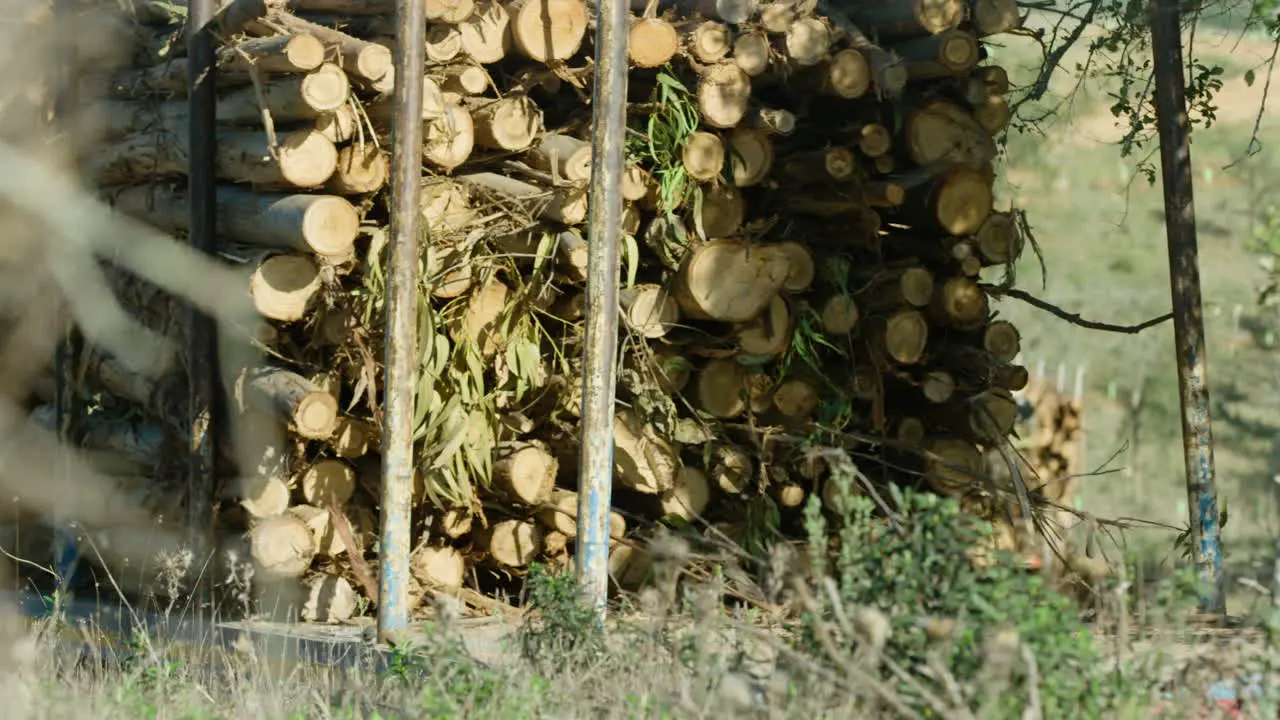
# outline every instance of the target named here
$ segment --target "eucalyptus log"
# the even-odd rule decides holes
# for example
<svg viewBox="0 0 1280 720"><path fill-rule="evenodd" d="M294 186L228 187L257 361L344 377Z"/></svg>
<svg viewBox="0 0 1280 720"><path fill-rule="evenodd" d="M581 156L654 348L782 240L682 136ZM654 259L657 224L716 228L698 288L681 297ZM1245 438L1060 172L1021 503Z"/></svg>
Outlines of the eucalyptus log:
<svg viewBox="0 0 1280 720"><path fill-rule="evenodd" d="M365 195L375 193L387 184L389 173L389 164L387 153L371 144L353 143L338 150L334 171L325 186L328 191L336 195Z"/></svg>
<svg viewBox="0 0 1280 720"><path fill-rule="evenodd" d="M577 225L585 221L587 210L587 194L585 185L552 188L547 191L530 183L493 173L477 173L458 176L462 182L490 192L498 202L507 202L521 208L532 217L544 219L569 225Z"/></svg>
<svg viewBox="0 0 1280 720"><path fill-rule="evenodd" d="M670 62L680 47L680 40L676 28L669 22L663 19L646 17L634 20L629 30L628 41L628 54L631 64L640 68L656 68Z"/></svg>
<svg viewBox="0 0 1280 720"><path fill-rule="evenodd" d="M708 242L695 247L681 267L676 279L674 294L683 311L692 317L732 322L746 322L760 314L780 291L791 272L791 264L786 251L770 245L749 245L740 241L721 239Z"/></svg>
<svg viewBox="0 0 1280 720"><path fill-rule="evenodd" d="M473 60L483 64L496 63L504 58L511 43L511 17L505 6L492 0L481 0L476 6L472 15L458 24L463 53Z"/></svg>
<svg viewBox="0 0 1280 720"><path fill-rule="evenodd" d="M709 126L717 128L730 128L735 126L743 119L747 112L751 93L751 82L749 76L734 62L720 62L707 67L701 75L697 90L698 105L703 119Z"/></svg>
<svg viewBox="0 0 1280 720"><path fill-rule="evenodd" d="M354 207L341 197L327 195L255 193L248 188L220 185L216 190L218 228L221 236L238 242L270 248L286 248L313 252L323 255L341 257L351 254L359 227L359 217ZM136 186L122 190L112 198L113 206L124 213L170 231L186 231L190 217L186 192L167 186Z"/></svg>
<svg viewBox="0 0 1280 720"><path fill-rule="evenodd" d="M246 401L271 411L281 420L290 424L300 436L311 439L324 439L331 436L338 424L338 404L332 395L320 389L305 377L284 369L270 366L254 369L249 373L245 383Z"/></svg>
<svg viewBox="0 0 1280 720"><path fill-rule="evenodd" d="M588 23L586 3L582 0L513 0L505 5L510 18L509 29L513 45L522 55L541 62L556 62L568 60L578 52L584 40Z"/></svg>

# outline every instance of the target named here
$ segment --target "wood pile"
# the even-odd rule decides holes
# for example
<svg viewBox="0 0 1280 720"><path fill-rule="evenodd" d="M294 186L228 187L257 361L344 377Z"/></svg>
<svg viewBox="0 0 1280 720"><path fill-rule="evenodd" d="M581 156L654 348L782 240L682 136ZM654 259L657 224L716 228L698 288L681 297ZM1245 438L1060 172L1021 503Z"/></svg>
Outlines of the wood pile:
<svg viewBox="0 0 1280 720"><path fill-rule="evenodd" d="M1009 114L1007 74L985 61L984 38L1014 29L1021 22L1013 0L849 0L837 12L812 0L636 2L630 33L629 113L621 303L613 569L620 586L633 587L645 574L641 542L659 521L686 528L704 519L740 539L795 527L805 500L829 487L820 448L858 438L859 466L869 481L921 484L943 493L974 493L987 449L1006 441L1017 414L1012 394L1027 383L1016 327L995 317L983 270L1014 262L1023 248L1019 213L994 210L993 165ZM219 525L246 535L257 571L299 583L310 592L305 619L344 619L370 594L375 565L391 95L396 82L423 83L426 142L421 207L426 226L418 327L416 548L412 556L414 602L433 592L511 590L532 561L568 562L573 551L584 280L594 9L586 0L444 0L427 3L427 63L420 76L397 78L392 71L393 2L292 0L286 5L236 0L219 17L217 204L223 258L243 268L245 289L263 323L243 331L265 350L260 365L244 368L232 399L232 418L255 429L236 438L288 437L284 443L263 442L257 467L230 468L219 499ZM81 168L120 211L181 236L187 226L185 65L181 21L167 4L145 3L102 27L128 42L88 64ZM158 422L174 418L174 393L113 368L111 358L90 353L89 385L127 399ZM169 299L120 276L117 292L152 327L174 327Z"/></svg>

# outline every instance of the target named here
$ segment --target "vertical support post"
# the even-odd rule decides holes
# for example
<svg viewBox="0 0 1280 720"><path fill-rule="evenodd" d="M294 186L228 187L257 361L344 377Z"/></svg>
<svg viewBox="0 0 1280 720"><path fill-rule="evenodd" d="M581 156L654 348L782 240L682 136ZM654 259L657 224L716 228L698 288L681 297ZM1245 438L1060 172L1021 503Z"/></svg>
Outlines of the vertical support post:
<svg viewBox="0 0 1280 720"><path fill-rule="evenodd" d="M189 170L188 185L190 215L189 242L192 248L204 254L216 251L215 106L215 42L213 24L218 5L217 0L191 0L189 5L188 34ZM196 308L187 306L187 343L189 446L189 472L187 488L187 509L188 527L199 567L203 562L211 532L217 433L215 422L217 395L217 336L214 321ZM202 579L195 591L199 608L208 598L208 582Z"/></svg>
<svg viewBox="0 0 1280 720"><path fill-rule="evenodd" d="M1204 590L1201 606L1206 613L1221 614L1225 612L1223 579L1221 573L1220 533L1207 379L1207 362L1200 287L1187 110L1178 0L1148 0L1154 61L1156 113L1160 147L1177 365L1181 401L1184 454L1193 556Z"/></svg>
<svg viewBox="0 0 1280 720"><path fill-rule="evenodd" d="M408 625L408 589L411 515L413 484L413 418L416 363L419 249L423 130L421 111L423 100L422 76L425 59L425 0L396 0L395 83L393 101L391 204L388 282L386 302L384 420L378 613L378 639L388 643Z"/></svg>
<svg viewBox="0 0 1280 720"><path fill-rule="evenodd" d="M618 250L622 211L621 184L624 162L627 80L628 4L622 0L599 0L593 87L592 166L589 202L588 260L581 425L580 490L578 498L576 571L586 599L603 622L607 604L608 576L609 523L613 470L619 266Z"/></svg>
<svg viewBox="0 0 1280 720"><path fill-rule="evenodd" d="M68 315L54 358L56 432L59 442L58 473L66 480L71 469L68 460L71 446L78 442L80 421L83 406L76 390L75 366L81 356L83 339L73 319ZM65 115L78 106L76 44L64 28L78 25L74 20L75 4L70 0L58 0L55 5L55 13L69 17L54 23L53 36L48 39L52 45L51 67L55 74L52 85L55 89L52 111L52 121L57 132L70 132L65 125ZM59 583L59 590L65 599L69 592L68 586L79 564L80 552L72 531L55 518L58 526L55 530L54 571ZM65 307L65 302L59 297L58 303Z"/></svg>

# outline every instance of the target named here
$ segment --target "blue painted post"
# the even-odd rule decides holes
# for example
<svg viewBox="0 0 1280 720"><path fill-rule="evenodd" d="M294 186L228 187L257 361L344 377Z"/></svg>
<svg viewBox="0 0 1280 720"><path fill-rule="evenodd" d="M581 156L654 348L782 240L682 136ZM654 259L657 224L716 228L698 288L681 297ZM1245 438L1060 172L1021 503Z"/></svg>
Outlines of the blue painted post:
<svg viewBox="0 0 1280 720"><path fill-rule="evenodd" d="M618 325L619 245L623 207L620 192L624 161L627 79L628 4L622 0L599 0L593 90L592 165L589 213L585 335L583 354L583 393L579 495L577 513L576 572L587 602L595 609L601 622L606 614L608 585L609 517L613 474L615 382Z"/></svg>
<svg viewBox="0 0 1280 720"><path fill-rule="evenodd" d="M411 514L413 487L413 416L416 366L420 208L423 132L422 116L423 84L411 80L422 77L425 58L425 0L396 0L395 82L393 99L391 207L386 330L384 424L378 605L378 633L380 641L393 643L408 624L408 592Z"/></svg>
<svg viewBox="0 0 1280 720"><path fill-rule="evenodd" d="M1148 0L1154 61L1156 113L1160 147L1177 365L1181 400L1184 453L1193 557L1205 590L1200 602L1205 612L1219 615L1225 612L1224 588L1221 570L1220 533L1207 376L1207 362L1198 263L1198 255L1193 196L1193 183L1178 0Z"/></svg>

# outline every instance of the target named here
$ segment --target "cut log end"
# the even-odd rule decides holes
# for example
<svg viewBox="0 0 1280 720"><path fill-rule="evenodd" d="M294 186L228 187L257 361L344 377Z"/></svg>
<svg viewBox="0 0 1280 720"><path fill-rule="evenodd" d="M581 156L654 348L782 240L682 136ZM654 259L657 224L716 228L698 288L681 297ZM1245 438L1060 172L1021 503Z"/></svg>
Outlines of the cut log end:
<svg viewBox="0 0 1280 720"><path fill-rule="evenodd" d="M892 149L892 137L888 129L877 123L871 123L861 127L858 134L858 142L859 148L867 157L876 158L886 155Z"/></svg>
<svg viewBox="0 0 1280 720"><path fill-rule="evenodd" d="M582 0L516 0L508 5L508 12L511 17L510 32L515 46L523 55L541 62L567 61L579 51L585 36L588 22L587 4Z"/></svg>
<svg viewBox="0 0 1280 720"><path fill-rule="evenodd" d="M250 476L241 481L239 491L239 504L252 518L259 519L277 516L286 512L289 508L290 492L286 483L280 478L269 476Z"/></svg>
<svg viewBox="0 0 1280 720"><path fill-rule="evenodd" d="M656 68L668 63L679 49L679 39L677 31L671 23L659 18L640 18L629 29L628 52L632 64L641 68Z"/></svg>
<svg viewBox="0 0 1280 720"><path fill-rule="evenodd" d="M781 296L775 296L767 309L757 318L739 327L736 334L740 351L745 354L757 357L777 356L785 352L792 339L791 310L786 300Z"/></svg>
<svg viewBox="0 0 1280 720"><path fill-rule="evenodd" d="M677 278L675 292L682 309L692 316L730 322L747 322L760 314L782 288L792 270L787 253L774 246L750 246L737 240L713 240L694 249L681 267Z"/></svg>
<svg viewBox="0 0 1280 720"><path fill-rule="evenodd" d="M918 311L907 310L898 312L889 317L886 322L884 339L886 352L895 361L902 364L913 364L920 361L923 356L928 337L928 324L924 316Z"/></svg>
<svg viewBox="0 0 1280 720"><path fill-rule="evenodd" d="M925 467L926 479L931 488L940 494L953 495L960 495L981 481L983 464L981 454L972 443L954 437L941 437L928 440L925 445L926 457Z"/></svg>
<svg viewBox="0 0 1280 720"><path fill-rule="evenodd" d="M950 234L960 236L973 234L979 231L992 209L993 198L992 179L989 173L968 168L958 167L950 172L941 183L934 202L936 219L940 227Z"/></svg>
<svg viewBox="0 0 1280 720"><path fill-rule="evenodd" d="M626 318L630 327L644 338L652 339L665 336L681 318L679 306L672 294L660 285L652 284L644 284L623 290L620 295L620 303L626 311Z"/></svg>
<svg viewBox="0 0 1280 720"><path fill-rule="evenodd" d="M306 584L307 598L301 612L302 619L307 622L324 623L339 623L351 620L358 611L358 596L355 590L345 578L327 573L318 575L308 580Z"/></svg>
<svg viewBox="0 0 1280 720"><path fill-rule="evenodd" d="M454 592L463 586L465 578L466 564L461 553L453 547L441 547L425 545L416 549L410 556L410 573L423 589L432 592Z"/></svg>
<svg viewBox="0 0 1280 720"><path fill-rule="evenodd" d="M771 61L771 47L767 36L759 32L748 32L737 37L733 43L732 57L734 62L750 77L757 77L764 74L769 68Z"/></svg>
<svg viewBox="0 0 1280 720"><path fill-rule="evenodd" d="M311 307L320 289L321 283L318 266L311 258L301 255L274 255L266 259L255 268L250 277L249 290L256 311L265 318L282 322L294 322L303 319Z"/></svg>
<svg viewBox="0 0 1280 720"><path fill-rule="evenodd" d="M1021 254L1023 247L1023 239L1010 213L991 213L978 231L977 240L979 251L988 262L994 264L1003 264L1017 259Z"/></svg>
<svg viewBox="0 0 1280 720"><path fill-rule="evenodd" d="M1012 323L1002 320L998 320L989 324L984 331L983 342L984 349L994 357L1003 362L1012 362L1020 352L1020 333Z"/></svg>
<svg viewBox="0 0 1280 720"><path fill-rule="evenodd" d="M717 135L704 131L695 131L687 139L681 155L683 165L689 176L700 182L707 182L719 177L724 167L725 155L725 146Z"/></svg>
<svg viewBox="0 0 1280 720"><path fill-rule="evenodd" d="M709 504L711 496L710 485L706 474L697 468L683 467L677 475L674 487L662 495L660 502L663 516L672 515L691 521L701 516Z"/></svg>
<svg viewBox="0 0 1280 720"><path fill-rule="evenodd" d="M934 303L938 316L949 324L960 329L976 329L986 322L989 311L989 302L986 294L978 283L967 277L955 277L947 280L936 292Z"/></svg>
<svg viewBox="0 0 1280 720"><path fill-rule="evenodd" d="M263 519L254 524L250 532L250 553L258 568L273 578L296 578L306 572L315 556L317 551L311 531L306 523L294 516L286 514Z"/></svg>
<svg viewBox="0 0 1280 720"><path fill-rule="evenodd" d="M804 67L816 65L827 55L832 43L831 32L826 23L815 17L807 17L797 20L788 27L785 34L785 46L788 56L797 66Z"/></svg>
<svg viewBox="0 0 1280 720"><path fill-rule="evenodd" d="M495 488L514 501L527 505L538 505L548 501L551 497L559 466L557 459L540 443L521 443L504 449L493 463L492 478Z"/></svg>
<svg viewBox="0 0 1280 720"><path fill-rule="evenodd" d="M537 558L543 549L544 530L534 522L515 520L505 520L495 524L484 534L483 541L484 548L494 562L503 567L514 568L524 567Z"/></svg>
<svg viewBox="0 0 1280 720"><path fill-rule="evenodd" d="M389 164L385 153L371 144L351 144L340 149L337 154L336 168L329 181L328 188L337 195L364 195L376 192L386 184L389 172Z"/></svg>
<svg viewBox="0 0 1280 720"><path fill-rule="evenodd" d="M923 394L930 403L941 404L947 402L954 394L956 390L956 382L952 375L944 371L936 370L927 374L921 388Z"/></svg>
<svg viewBox="0 0 1280 720"><path fill-rule="evenodd" d="M737 126L742 120L747 112L751 91L751 82L749 76L733 62L714 64L703 73L698 86L698 102L703 119L710 126L720 128L731 128Z"/></svg>
<svg viewBox="0 0 1280 720"><path fill-rule="evenodd" d="M302 473L299 483L302 496L308 504L320 507L328 507L332 505L345 505L354 494L356 483L356 475L353 469L343 461L334 459L326 459L312 465Z"/></svg>
<svg viewBox="0 0 1280 720"><path fill-rule="evenodd" d="M934 281L933 274L925 267L912 267L903 271L898 280L898 289L903 299L909 304L915 307L925 307L932 301L934 290Z"/></svg>
<svg viewBox="0 0 1280 720"><path fill-rule="evenodd" d="M730 136L729 143L730 169L734 184L741 188L758 184L767 176L772 166L774 158L773 143L767 133L759 129L739 127L734 130Z"/></svg>
<svg viewBox="0 0 1280 720"><path fill-rule="evenodd" d="M839 294L827 299L822 308L820 315L822 327L824 332L831 335L845 335L851 332L857 325L859 318L859 311L852 297L846 294Z"/></svg>
<svg viewBox="0 0 1280 720"><path fill-rule="evenodd" d="M774 391L773 396L774 405L784 416L796 420L801 420L811 417L821 403L820 390L807 380L797 379L791 379L780 383Z"/></svg>
<svg viewBox="0 0 1280 720"><path fill-rule="evenodd" d="M492 102L476 111L473 115L476 143L489 148L512 151L519 151L529 147L543 131L543 113L528 96L514 96Z"/></svg>
<svg viewBox="0 0 1280 720"><path fill-rule="evenodd" d="M856 49L843 49L833 56L827 68L826 77L826 86L831 93L844 99L854 99L863 96L871 86L872 77L870 67L864 55Z"/></svg>
<svg viewBox="0 0 1280 720"><path fill-rule="evenodd" d="M713 21L705 21L696 25L689 36L689 40L687 44L688 50L699 62L706 64L715 63L724 59L729 53L732 47L729 30L724 24Z"/></svg>

